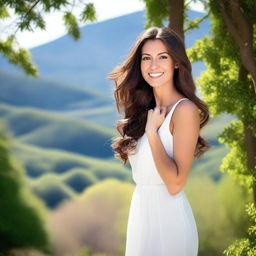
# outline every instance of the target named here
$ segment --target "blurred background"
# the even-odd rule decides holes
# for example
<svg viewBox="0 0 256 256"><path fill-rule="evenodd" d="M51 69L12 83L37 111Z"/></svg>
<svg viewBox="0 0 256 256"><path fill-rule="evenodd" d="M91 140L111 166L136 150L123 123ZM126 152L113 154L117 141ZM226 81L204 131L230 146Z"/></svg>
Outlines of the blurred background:
<svg viewBox="0 0 256 256"><path fill-rule="evenodd" d="M189 178L184 190L193 210L199 233L199 256L230 255L242 255L246 251L256 252L254 240L255 235L247 231L250 226L255 227L255 176L256 136L255 125L256 113L254 68L256 43L255 21L256 5L253 1L231 1L224 6L222 0L212 1L111 0L107 1L85 1L4 1L0 8L0 116L1 120L0 155L0 255L111 256L124 256L128 212L134 185L129 164L123 165L115 156L110 146L112 138L118 135L115 127L117 120L123 117L122 113L118 113L113 96L114 84L107 80L107 74L124 60L140 33L147 27L164 25L173 28L183 37L193 68L193 74L197 87L197 95L210 106L210 122L200 131L213 147L193 163ZM241 42L247 42L246 55L251 62L246 63ZM183 18L177 22L178 16Z"/></svg>

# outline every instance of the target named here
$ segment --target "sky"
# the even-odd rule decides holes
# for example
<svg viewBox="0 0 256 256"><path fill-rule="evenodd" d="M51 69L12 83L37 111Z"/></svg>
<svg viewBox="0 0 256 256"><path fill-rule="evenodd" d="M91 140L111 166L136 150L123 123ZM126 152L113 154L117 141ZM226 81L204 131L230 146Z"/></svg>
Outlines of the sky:
<svg viewBox="0 0 256 256"><path fill-rule="evenodd" d="M44 17L46 24L46 30L36 29L32 32L25 31L16 33L16 36L19 43L19 47L32 48L45 43L49 42L58 38L66 34L65 26L63 25L62 14L59 10L59 12L53 12L45 14ZM139 11L144 9L144 2L141 0L109 0L105 1L99 0L87 0L89 1L84 1L85 3L90 2L94 3L96 11L97 22L99 22L112 18ZM203 12L203 8L201 4L196 4L192 2L190 5L191 9ZM76 8L74 10L74 14L79 14L82 9ZM5 22L6 24L10 23L10 20ZM90 24L86 23L82 25Z"/></svg>

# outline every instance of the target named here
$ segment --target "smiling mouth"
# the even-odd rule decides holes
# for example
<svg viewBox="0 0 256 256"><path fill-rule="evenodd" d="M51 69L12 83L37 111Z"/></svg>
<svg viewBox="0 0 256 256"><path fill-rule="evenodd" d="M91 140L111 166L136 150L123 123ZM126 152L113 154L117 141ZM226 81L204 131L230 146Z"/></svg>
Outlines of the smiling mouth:
<svg viewBox="0 0 256 256"><path fill-rule="evenodd" d="M148 73L150 77L155 78L157 78L163 75L164 73L165 72L161 72L157 73Z"/></svg>

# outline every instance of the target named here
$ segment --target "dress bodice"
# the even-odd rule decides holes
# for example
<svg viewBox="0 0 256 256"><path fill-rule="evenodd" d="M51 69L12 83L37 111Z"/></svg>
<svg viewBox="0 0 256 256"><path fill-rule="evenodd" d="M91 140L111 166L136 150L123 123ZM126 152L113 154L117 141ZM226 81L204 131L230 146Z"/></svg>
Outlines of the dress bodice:
<svg viewBox="0 0 256 256"><path fill-rule="evenodd" d="M151 150L148 139L145 132L142 137L138 139L135 151L135 153L128 155L129 162L131 166L132 170L132 175L133 179L136 184L164 184L164 183L158 172L156 168ZM169 130L169 126L171 118L176 107L180 101L185 100L190 100L187 98L182 98L174 104L170 111L169 111L160 127L159 126L158 133L161 141L169 157L173 159L173 137Z"/></svg>

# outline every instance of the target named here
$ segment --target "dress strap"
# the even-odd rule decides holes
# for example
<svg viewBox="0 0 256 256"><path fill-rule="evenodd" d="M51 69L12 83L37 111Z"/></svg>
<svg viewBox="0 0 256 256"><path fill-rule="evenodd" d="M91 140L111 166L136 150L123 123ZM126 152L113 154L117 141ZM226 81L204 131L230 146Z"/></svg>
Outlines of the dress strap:
<svg viewBox="0 0 256 256"><path fill-rule="evenodd" d="M166 120L169 125L170 122L168 121L170 121L174 111L179 102L181 102L183 100L190 100L187 98L182 98L176 102L173 106L169 112L166 117L167 120Z"/></svg>

